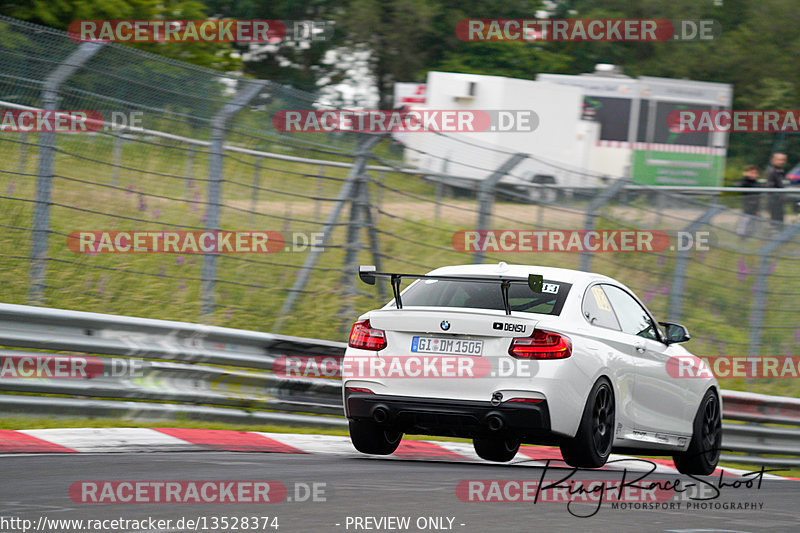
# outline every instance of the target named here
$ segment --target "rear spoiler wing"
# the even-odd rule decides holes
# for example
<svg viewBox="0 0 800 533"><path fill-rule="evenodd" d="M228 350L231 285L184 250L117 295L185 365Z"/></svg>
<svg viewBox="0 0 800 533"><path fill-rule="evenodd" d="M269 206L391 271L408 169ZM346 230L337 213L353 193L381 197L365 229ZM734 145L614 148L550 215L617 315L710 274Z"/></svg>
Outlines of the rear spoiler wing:
<svg viewBox="0 0 800 533"><path fill-rule="evenodd" d="M389 279L392 286L396 307L402 310L402 303L400 295L400 283L403 278L412 279L455 281L463 281L481 283L496 283L500 285L504 307L506 315L511 315L508 293L509 285L514 284L527 284L535 294L541 294L543 287L543 275L529 274L527 280L516 278L466 276L424 275L377 272L375 265L360 265L359 270L359 279L369 285L374 285L377 278Z"/></svg>

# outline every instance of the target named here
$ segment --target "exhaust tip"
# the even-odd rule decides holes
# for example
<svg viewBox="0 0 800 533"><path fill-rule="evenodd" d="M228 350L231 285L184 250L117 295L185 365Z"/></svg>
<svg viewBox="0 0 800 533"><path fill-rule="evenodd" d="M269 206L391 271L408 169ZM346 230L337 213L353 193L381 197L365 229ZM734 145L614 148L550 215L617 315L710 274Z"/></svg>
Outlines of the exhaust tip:
<svg viewBox="0 0 800 533"><path fill-rule="evenodd" d="M380 423L384 423L388 421L390 413L387 407L382 405L378 405L380 406L375 407L373 411L373 418L375 422Z"/></svg>
<svg viewBox="0 0 800 533"><path fill-rule="evenodd" d="M486 422L487 426L490 431L497 431L501 430L504 426L504 421L501 416L496 414L492 414L486 418Z"/></svg>

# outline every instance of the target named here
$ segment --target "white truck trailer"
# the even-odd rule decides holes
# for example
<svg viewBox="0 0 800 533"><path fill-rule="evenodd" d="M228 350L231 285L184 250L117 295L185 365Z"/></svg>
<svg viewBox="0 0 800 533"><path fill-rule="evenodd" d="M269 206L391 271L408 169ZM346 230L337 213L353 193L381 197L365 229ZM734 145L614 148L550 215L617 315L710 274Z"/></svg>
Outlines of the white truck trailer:
<svg viewBox="0 0 800 533"><path fill-rule="evenodd" d="M678 133L670 131L666 119L671 111L685 109L714 110L731 108L732 88L726 84L644 77L638 79L601 71L594 74L577 76L540 74L535 81L472 74L429 72L427 80L425 103L413 106L433 110L532 110L538 117L538 126L532 132L499 127L480 133L446 133L416 132L403 135L406 163L415 167L471 180L484 180L512 154L521 152L530 155L500 181L508 187L523 182L555 183L560 187L597 187L614 178L630 178L641 184L690 186L721 185L728 137L723 133Z"/></svg>

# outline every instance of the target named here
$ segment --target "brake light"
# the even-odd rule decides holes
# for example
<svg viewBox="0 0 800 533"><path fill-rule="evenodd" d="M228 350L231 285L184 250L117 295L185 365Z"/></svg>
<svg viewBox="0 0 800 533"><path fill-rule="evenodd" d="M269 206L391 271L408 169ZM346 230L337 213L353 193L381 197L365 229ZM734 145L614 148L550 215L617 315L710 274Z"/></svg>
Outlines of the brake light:
<svg viewBox="0 0 800 533"><path fill-rule="evenodd" d="M572 344L570 339L563 335L557 333L541 330L535 330L531 337L519 338L514 338L511 343L509 350L509 354L515 358L524 359L561 359L570 357L572 353Z"/></svg>
<svg viewBox="0 0 800 533"><path fill-rule="evenodd" d="M533 398L513 398L507 401L509 402L530 403L539 403L544 400L541 399Z"/></svg>
<svg viewBox="0 0 800 533"><path fill-rule="evenodd" d="M362 393L366 393L373 394L375 393L371 390L367 388L355 387L347 387L347 390L351 392Z"/></svg>
<svg viewBox="0 0 800 533"><path fill-rule="evenodd" d="M381 350L387 346L385 334L383 330L372 328L368 319L364 321L356 322L352 327L348 344L350 347L374 351Z"/></svg>

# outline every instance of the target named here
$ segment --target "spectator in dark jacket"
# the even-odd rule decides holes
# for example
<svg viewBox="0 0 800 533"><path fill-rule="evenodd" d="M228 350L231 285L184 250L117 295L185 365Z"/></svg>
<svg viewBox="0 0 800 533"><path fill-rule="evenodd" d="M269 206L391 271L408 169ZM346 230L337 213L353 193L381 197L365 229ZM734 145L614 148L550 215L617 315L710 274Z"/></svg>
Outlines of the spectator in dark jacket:
<svg viewBox="0 0 800 533"><path fill-rule="evenodd" d="M748 229L752 222L752 218L758 216L760 208L760 193L743 193L742 209L744 213L737 225L737 235L744 236L748 234ZM751 164L746 167L739 185L741 187L758 187L762 185L759 182L759 171L757 166Z"/></svg>
<svg viewBox="0 0 800 533"><path fill-rule="evenodd" d="M760 195L757 193L743 193L743 212L748 215L757 216L759 212L760 204ZM747 166L743 174L739 187L759 187L759 171L757 166L752 164Z"/></svg>
<svg viewBox="0 0 800 533"><path fill-rule="evenodd" d="M785 174L786 154L780 152L776 152L772 154L771 162L766 171L767 187L780 188L784 187ZM783 226L784 214L784 203L783 192L779 193L770 193L767 202L769 213L774 225L778 227Z"/></svg>

